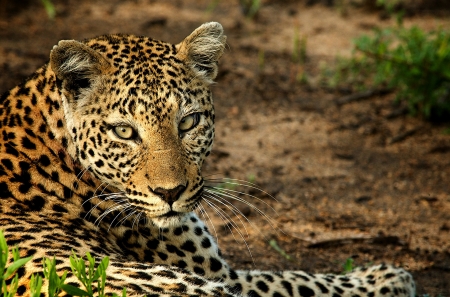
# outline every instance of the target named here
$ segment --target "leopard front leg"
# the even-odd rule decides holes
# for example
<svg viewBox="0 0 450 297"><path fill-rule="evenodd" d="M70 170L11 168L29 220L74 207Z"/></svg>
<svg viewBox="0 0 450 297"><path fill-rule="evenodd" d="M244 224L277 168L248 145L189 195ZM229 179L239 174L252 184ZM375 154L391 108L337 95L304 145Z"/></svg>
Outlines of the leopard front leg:
<svg viewBox="0 0 450 297"><path fill-rule="evenodd" d="M250 271L236 271L238 279L230 284L233 287L240 290L243 296L296 296L309 297L316 296L345 297L364 296L373 297L400 296L411 297L415 296L415 285L412 276L403 269L385 265L379 265L364 269L358 269L346 275L320 274L312 274L301 271L285 271L281 272L261 271L254 270Z"/></svg>
<svg viewBox="0 0 450 297"><path fill-rule="evenodd" d="M106 286L109 293L114 292L120 294L122 288L127 288L127 296L152 296L156 297L183 296L199 296L238 297L238 294L234 294L233 289L229 287L226 283L207 279L189 271L175 267L163 265L150 266L142 264L130 262L126 263L112 261L108 269L107 274L112 277L111 282L107 282Z"/></svg>
<svg viewBox="0 0 450 297"><path fill-rule="evenodd" d="M375 266L367 269L361 269L345 275L318 274L314 275L301 271L291 271L277 272L253 270L249 271L236 271L231 268L222 257L218 247L213 237L208 231L205 225L194 213L187 215L177 224L161 229L159 237L164 239L155 244L156 234L146 241L141 243L142 246L157 246L156 250L152 251L154 263L180 267L192 272L202 278L222 282L231 288L231 292L245 296L328 296L332 297L345 296L365 296L369 297L382 296L414 296L415 286L411 275L402 269L384 265ZM143 256L141 261L145 261L145 257Z"/></svg>

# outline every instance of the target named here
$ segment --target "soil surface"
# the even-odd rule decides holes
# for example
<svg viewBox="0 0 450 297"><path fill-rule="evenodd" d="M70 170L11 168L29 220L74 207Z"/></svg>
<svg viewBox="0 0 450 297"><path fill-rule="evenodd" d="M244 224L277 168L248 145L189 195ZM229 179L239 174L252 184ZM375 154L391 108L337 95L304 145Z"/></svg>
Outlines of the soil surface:
<svg viewBox="0 0 450 297"><path fill-rule="evenodd" d="M402 106L393 104L394 94L374 95L362 100L338 105L347 90L329 91L317 82L322 68L329 67L337 55L350 55L352 39L375 28L394 24L394 20L384 19L380 13L348 5L343 9L332 8L319 4L309 6L303 1L264 0L256 19L250 20L243 16L237 0L227 1L196 0L110 1L55 1L56 18L50 21L39 1L28 1L15 5L13 1L2 1L0 24L0 93L11 88L48 60L50 49L61 39L81 39L109 33L128 33L150 36L176 44L203 22L214 20L222 23L227 34L229 47L220 64L220 72L213 89L217 114L217 131L214 151L203 168L211 186L219 186L221 192L228 193L237 210L226 209L227 203L210 198L203 204L211 221L225 256L235 268L284 269L302 269L311 272L342 272L345 260L352 257L356 265L368 265L383 262L402 266L411 271L417 283L418 295L450 296L450 136L443 133L449 124L434 125L406 115ZM450 17L426 14L406 17L405 26L415 24L428 30L441 26L449 28ZM292 61L295 34L306 40L306 63L300 66ZM299 73L307 75L308 83L299 83ZM218 216L208 202L225 212ZM290 259L273 248L274 243L288 255ZM232 200L235 194L246 203ZM247 219L234 216L239 212L243 213Z"/></svg>

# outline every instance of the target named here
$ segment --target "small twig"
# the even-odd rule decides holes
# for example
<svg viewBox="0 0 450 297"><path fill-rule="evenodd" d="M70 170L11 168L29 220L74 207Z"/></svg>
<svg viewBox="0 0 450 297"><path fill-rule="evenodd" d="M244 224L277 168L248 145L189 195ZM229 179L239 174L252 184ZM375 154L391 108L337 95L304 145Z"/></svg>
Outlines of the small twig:
<svg viewBox="0 0 450 297"><path fill-rule="evenodd" d="M408 109L406 107L403 107L396 109L392 111L387 115L384 117L389 120L394 119L400 116L404 115L408 113Z"/></svg>
<svg viewBox="0 0 450 297"><path fill-rule="evenodd" d="M377 237L350 237L340 238L328 240L318 241L311 244L306 247L311 248L328 248L345 245L350 244L358 243L379 244L383 245L390 244L401 245L405 245L405 243L401 241L399 237L395 236L379 236Z"/></svg>
<svg viewBox="0 0 450 297"><path fill-rule="evenodd" d="M273 239L269 241L269 245L279 253L285 258L290 261L292 260L292 257L288 254L277 244L276 240Z"/></svg>
<svg viewBox="0 0 450 297"><path fill-rule="evenodd" d="M389 142L389 144L393 144L397 142L399 142L405 140L406 138L411 136L417 132L423 127L421 126L408 130L393 137L392 138Z"/></svg>
<svg viewBox="0 0 450 297"><path fill-rule="evenodd" d="M372 89L365 91L361 92L352 94L347 96L340 97L340 98L336 100L336 105L339 106L353 102L360 101L371 98L372 96L379 95L383 95L392 92L392 89Z"/></svg>

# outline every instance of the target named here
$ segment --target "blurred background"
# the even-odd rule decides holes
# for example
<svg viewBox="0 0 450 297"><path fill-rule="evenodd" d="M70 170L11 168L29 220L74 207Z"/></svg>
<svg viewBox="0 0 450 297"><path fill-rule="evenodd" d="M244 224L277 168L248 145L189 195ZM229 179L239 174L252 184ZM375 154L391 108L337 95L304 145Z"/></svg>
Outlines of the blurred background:
<svg viewBox="0 0 450 297"><path fill-rule="evenodd" d="M173 43L179 42L202 23L214 20L223 24L228 40L228 47L220 63L220 71L213 89L217 114L215 147L204 168L205 176L218 193L227 198L211 197L203 205L208 214L200 214L212 225L224 255L235 268L286 269L302 269L312 272L342 273L355 266L370 265L383 262L402 266L411 271L417 283L419 296L450 296L450 5L447 0L145 0L126 1L48 0L0 0L0 93L7 91L48 61L50 49L61 39L82 39L110 33L128 33L147 36Z"/></svg>

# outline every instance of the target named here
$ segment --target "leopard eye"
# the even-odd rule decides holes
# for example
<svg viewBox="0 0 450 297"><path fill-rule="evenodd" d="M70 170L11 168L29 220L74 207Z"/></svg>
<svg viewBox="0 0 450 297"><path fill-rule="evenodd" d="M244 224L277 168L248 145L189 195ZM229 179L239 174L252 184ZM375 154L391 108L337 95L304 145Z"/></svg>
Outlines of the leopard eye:
<svg viewBox="0 0 450 297"><path fill-rule="evenodd" d="M185 132L193 128L198 124L200 116L199 117L199 113L194 113L185 117L181 120L179 124L179 128L180 132Z"/></svg>
<svg viewBox="0 0 450 297"><path fill-rule="evenodd" d="M114 132L119 138L126 139L130 139L135 135L133 127L121 125L123 126L117 126L113 128Z"/></svg>

